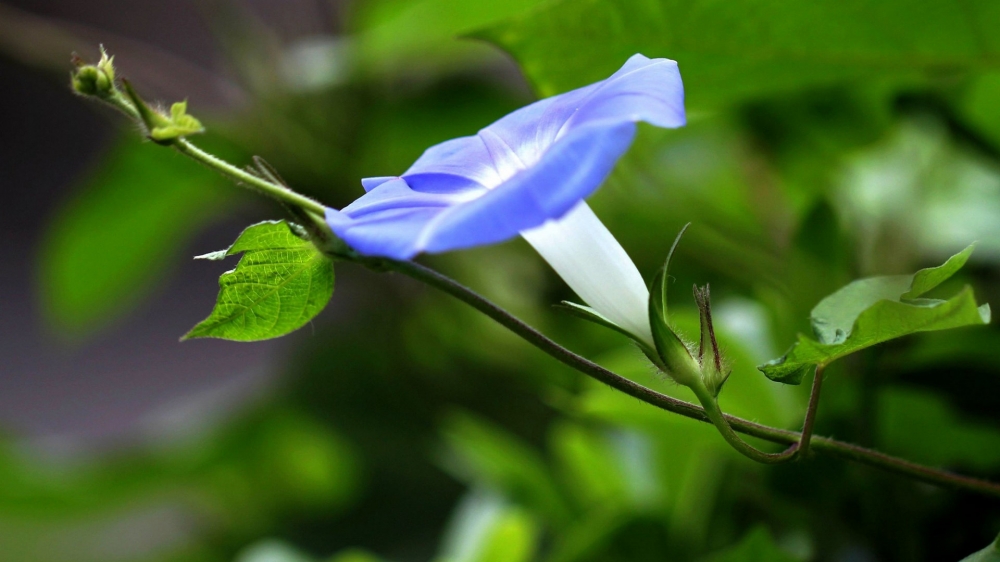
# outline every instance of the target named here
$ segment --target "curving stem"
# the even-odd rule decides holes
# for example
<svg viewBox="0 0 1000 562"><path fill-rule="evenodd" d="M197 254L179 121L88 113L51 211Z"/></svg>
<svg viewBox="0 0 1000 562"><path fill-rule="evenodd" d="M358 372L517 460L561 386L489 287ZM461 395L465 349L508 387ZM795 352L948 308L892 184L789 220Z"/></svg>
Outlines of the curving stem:
<svg viewBox="0 0 1000 562"><path fill-rule="evenodd" d="M802 433L762 425L722 413L713 399L706 401L708 409L662 394L623 377L565 348L484 297L454 280L417 263L364 257L344 248L332 249L323 247L331 258L357 262L374 269L396 271L450 294L481 312L556 359L581 373L648 404L692 419L715 424L731 444L738 442L750 447L734 433L739 432L772 442L792 445L781 455L805 452L810 447L837 456L904 475L928 483L971 491L1000 498L1000 484L956 474L918 464L855 445L823 437L812 437L812 431L822 378L822 369L818 369ZM235 182L252 188L298 210L308 218L319 220L326 211L323 205L292 190L280 182L252 174L201 150L182 137L168 143L177 151L227 176ZM136 108L119 93L103 100L135 120L139 118Z"/></svg>
<svg viewBox="0 0 1000 562"><path fill-rule="evenodd" d="M351 254L336 257L360 263L380 271L388 270L401 273L445 292L470 305L561 362L594 379L648 404L692 419L711 423L708 411L694 404L662 394L619 375L565 348L489 300L447 276L417 263L367 258ZM819 393L817 386L823 383L820 375L820 383L814 382L810 406L811 417L807 412L805 432L796 432L767 426L726 414L721 416L732 430L772 442L802 447L803 445L822 452L899 474L931 484L969 491L1000 498L1000 484L922 465L859 446L829 438L811 435Z"/></svg>
<svg viewBox="0 0 1000 562"><path fill-rule="evenodd" d="M703 384L692 385L692 389L703 406L707 417L716 427L729 445L748 458L764 464L777 464L793 460L807 453L810 446L822 384L824 366L817 366L803 425L798 441L790 445L786 450L779 453L767 453L754 447L737 435L719 406L717 399Z"/></svg>

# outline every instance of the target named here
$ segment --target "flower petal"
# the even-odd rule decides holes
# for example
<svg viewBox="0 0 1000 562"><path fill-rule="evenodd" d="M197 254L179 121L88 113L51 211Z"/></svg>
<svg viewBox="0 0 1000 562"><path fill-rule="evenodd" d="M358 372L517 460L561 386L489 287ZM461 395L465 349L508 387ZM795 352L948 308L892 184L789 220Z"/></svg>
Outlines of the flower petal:
<svg viewBox="0 0 1000 562"><path fill-rule="evenodd" d="M600 84L581 101L579 107L566 121L562 127L562 134L568 133L572 128L607 121L617 122L625 120L646 122L658 127L673 128L685 125L686 117L683 102L683 87L677 63L667 59L650 59L638 54L631 57L621 69Z"/></svg>
<svg viewBox="0 0 1000 562"><path fill-rule="evenodd" d="M622 247L586 203L581 201L561 219L548 221L541 226L522 232L522 236L540 254L579 297L609 320L653 345L647 307L649 292L638 270Z"/></svg>
<svg viewBox="0 0 1000 562"><path fill-rule="evenodd" d="M418 253L415 244L426 225L441 212L441 208L402 208L388 209L357 219L333 209L327 209L326 219L335 233L356 251L364 255L385 257L402 260L408 259Z"/></svg>
<svg viewBox="0 0 1000 562"><path fill-rule="evenodd" d="M429 148L401 177L365 178L362 183L368 193L341 211L328 211L328 223L344 241L362 253L407 259L422 251L439 252L507 240L522 231L563 216L602 183L632 141L637 120L663 127L676 127L684 124L683 89L675 61L634 56L609 79L540 101L509 114L473 136L457 138ZM384 235L387 240L382 244L376 239Z"/></svg>
<svg viewBox="0 0 1000 562"><path fill-rule="evenodd" d="M404 178L427 175L445 175L468 180L486 187L494 187L503 181L493 166L490 155L485 145L477 136L468 136L450 140L428 148L416 162L403 174Z"/></svg>
<svg viewBox="0 0 1000 562"><path fill-rule="evenodd" d="M547 220L561 217L583 199L595 191L611 172L615 164L631 143L635 132L635 125L629 121L611 126L579 128L556 143L536 165L517 174L502 185L469 202L454 206L441 214L434 224L421 251L440 252L498 242L514 237L520 232L540 225Z"/></svg>

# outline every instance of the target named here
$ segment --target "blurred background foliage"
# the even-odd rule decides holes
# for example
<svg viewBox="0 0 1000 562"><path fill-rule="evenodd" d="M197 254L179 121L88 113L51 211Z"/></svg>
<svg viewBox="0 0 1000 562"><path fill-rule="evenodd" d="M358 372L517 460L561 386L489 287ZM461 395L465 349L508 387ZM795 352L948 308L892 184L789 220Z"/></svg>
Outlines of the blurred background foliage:
<svg viewBox="0 0 1000 562"><path fill-rule="evenodd" d="M190 327L208 312L216 287L185 265L188 256L224 247L250 221L282 212L178 156L143 142L108 111L71 97L65 80L71 50L94 59L102 41L141 92L168 102L184 98L211 131L197 142L237 163L262 154L298 189L339 208L361 193L360 177L399 174L430 144L470 133L525 103L606 77L634 52L679 60L691 123L682 130L640 129L639 139L591 204L648 277L658 267L681 224L693 222L673 268L678 324L694 334L698 317L685 287L711 281L722 343L734 371L720 399L725 411L771 425L798 427L806 389L769 383L754 367L785 352L818 300L857 276L912 272L979 240L973 264L963 275L984 302L1000 303L1000 5L988 0L675 1L671 0L337 0L168 2L109 0L91 3L27 1L0 3L0 49L5 135L0 181L5 192L5 268L31 284L4 294L0 374L42 396L75 388L82 412L98 411L114 420L111 439L77 439L52 454L48 418L60 414L45 400L26 404L34 424L0 411L9 428L0 446L0 558L6 561L468 562L957 560L989 543L1000 528L997 501L928 486L826 457L762 468L730 451L712 427L653 409L577 375L457 302L404 280L341 267L332 306L316 322L275 347L213 342L174 343L184 330L123 339L121 331L162 320L150 310L201 310L179 320ZM831 367L817 432L970 474L1000 480L1000 330L987 328L917 336L867 351ZM520 240L422 259L487 295L572 348L641 383L690 401L686 390L662 381L625 340L549 309L571 293ZM144 388L175 380L174 399L152 426L112 414L129 387ZM170 361L185 348L205 352L214 377L251 369L265 372L262 389L238 376L211 395ZM92 353L127 357L115 379L80 379ZM58 377L46 376L25 354L76 354ZM197 264L214 276L225 266Z"/></svg>

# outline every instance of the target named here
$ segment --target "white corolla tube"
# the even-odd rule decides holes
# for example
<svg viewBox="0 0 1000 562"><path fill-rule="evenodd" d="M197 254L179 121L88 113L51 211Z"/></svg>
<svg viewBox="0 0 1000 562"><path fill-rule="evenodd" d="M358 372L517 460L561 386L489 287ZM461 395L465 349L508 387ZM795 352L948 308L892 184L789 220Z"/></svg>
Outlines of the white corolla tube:
<svg viewBox="0 0 1000 562"><path fill-rule="evenodd" d="M599 313L653 346L653 342L648 316L648 289L640 273L623 248L585 202L581 202L560 219L548 221L541 226L521 232L521 236L541 255L578 296Z"/></svg>

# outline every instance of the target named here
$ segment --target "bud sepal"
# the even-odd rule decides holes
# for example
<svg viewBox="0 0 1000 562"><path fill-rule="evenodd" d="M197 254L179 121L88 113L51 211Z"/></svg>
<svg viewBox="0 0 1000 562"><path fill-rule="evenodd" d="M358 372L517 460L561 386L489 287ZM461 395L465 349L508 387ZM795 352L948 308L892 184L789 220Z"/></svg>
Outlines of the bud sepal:
<svg viewBox="0 0 1000 562"><path fill-rule="evenodd" d="M172 142L182 137L203 132L204 128L199 120L187 113L187 101L174 103L171 107L169 116L149 106L145 101L135 90L128 81L123 79L126 93L136 109L138 116L148 133L149 138L155 142L168 145Z"/></svg>

